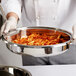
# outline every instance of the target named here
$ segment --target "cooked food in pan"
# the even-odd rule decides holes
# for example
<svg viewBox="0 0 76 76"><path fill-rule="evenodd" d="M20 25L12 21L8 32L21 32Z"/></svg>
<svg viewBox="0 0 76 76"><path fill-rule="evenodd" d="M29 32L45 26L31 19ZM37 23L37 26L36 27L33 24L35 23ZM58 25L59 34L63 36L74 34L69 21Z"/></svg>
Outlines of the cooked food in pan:
<svg viewBox="0 0 76 76"><path fill-rule="evenodd" d="M66 34L62 32L53 30L41 29L28 29L26 32L26 36L21 37L23 36L21 36L22 30L20 33L13 36L12 37L12 42L15 43L25 45L33 45L38 46L51 45L62 43L63 43L69 40L70 39L69 35Z"/></svg>

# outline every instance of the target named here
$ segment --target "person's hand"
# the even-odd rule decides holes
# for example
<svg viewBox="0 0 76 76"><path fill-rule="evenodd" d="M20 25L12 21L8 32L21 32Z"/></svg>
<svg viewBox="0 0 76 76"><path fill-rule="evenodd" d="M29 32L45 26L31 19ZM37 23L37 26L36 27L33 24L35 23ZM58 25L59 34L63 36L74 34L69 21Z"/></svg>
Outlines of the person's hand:
<svg viewBox="0 0 76 76"><path fill-rule="evenodd" d="M13 17L9 17L8 19L3 25L1 29L1 35L2 35L9 32L11 30L16 29L17 21L17 19L16 18L12 16Z"/></svg>
<svg viewBox="0 0 76 76"><path fill-rule="evenodd" d="M73 38L76 39L76 26L75 24L72 28L73 32Z"/></svg>

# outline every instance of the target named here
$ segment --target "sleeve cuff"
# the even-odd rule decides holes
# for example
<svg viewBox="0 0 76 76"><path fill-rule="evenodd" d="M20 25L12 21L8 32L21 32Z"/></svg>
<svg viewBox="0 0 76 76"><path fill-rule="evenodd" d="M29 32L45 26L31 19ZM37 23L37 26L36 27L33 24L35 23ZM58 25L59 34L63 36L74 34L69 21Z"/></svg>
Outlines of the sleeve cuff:
<svg viewBox="0 0 76 76"><path fill-rule="evenodd" d="M21 16L21 5L18 0L13 1L15 0L9 0L7 1L1 3L1 4L5 13L5 15L6 15L11 12L13 12L17 14L20 20ZM6 3L5 4L5 2L6 2Z"/></svg>

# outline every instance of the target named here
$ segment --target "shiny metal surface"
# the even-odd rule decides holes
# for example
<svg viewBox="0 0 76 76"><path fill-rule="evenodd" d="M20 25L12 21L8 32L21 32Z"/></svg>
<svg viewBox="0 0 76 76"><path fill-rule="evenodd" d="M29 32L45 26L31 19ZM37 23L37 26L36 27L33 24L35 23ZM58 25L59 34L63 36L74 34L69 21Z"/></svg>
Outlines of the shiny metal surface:
<svg viewBox="0 0 76 76"><path fill-rule="evenodd" d="M11 51L17 54L26 54L31 55L37 57L42 57L49 56L58 55L63 53L67 51L67 49L69 49L70 44L72 40L72 34L64 30L55 28L47 27L40 27L36 26L38 27L27 27L19 28L11 32L6 35L3 36L3 39L6 44L7 48ZM63 43L53 45L39 46L34 46L24 45L16 44L11 42L11 36L12 36L19 33L20 31L24 31L25 29L25 31L29 29L50 29L48 30L52 29L50 30L55 30L63 32L67 34L68 36L69 34L70 40L67 41ZM25 34L26 36L26 31Z"/></svg>
<svg viewBox="0 0 76 76"><path fill-rule="evenodd" d="M0 76L32 76L31 73L26 70L16 67L12 66L0 66Z"/></svg>

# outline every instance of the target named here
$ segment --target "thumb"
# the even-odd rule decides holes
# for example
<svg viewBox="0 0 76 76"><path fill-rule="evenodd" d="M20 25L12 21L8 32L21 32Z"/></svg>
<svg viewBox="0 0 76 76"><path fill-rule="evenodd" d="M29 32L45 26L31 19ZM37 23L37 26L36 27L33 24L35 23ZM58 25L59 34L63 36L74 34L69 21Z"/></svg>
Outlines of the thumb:
<svg viewBox="0 0 76 76"><path fill-rule="evenodd" d="M76 39L76 26L75 24L72 28L73 32L73 38Z"/></svg>
<svg viewBox="0 0 76 76"><path fill-rule="evenodd" d="M6 22L2 25L1 30L1 35L3 35L4 29L5 31Z"/></svg>
<svg viewBox="0 0 76 76"><path fill-rule="evenodd" d="M8 33L10 29L10 26L8 22L7 21L6 26L4 32L4 33ZM11 25L11 27L12 27L12 26Z"/></svg>

